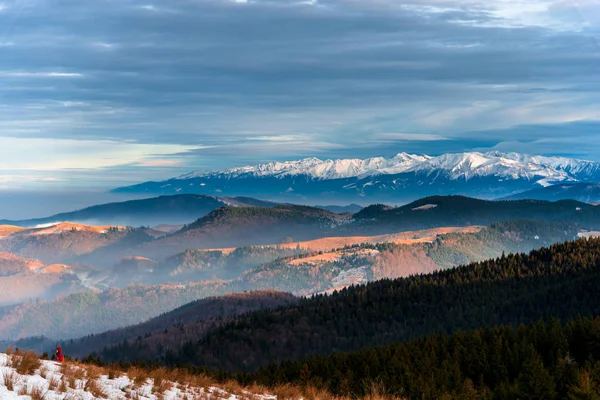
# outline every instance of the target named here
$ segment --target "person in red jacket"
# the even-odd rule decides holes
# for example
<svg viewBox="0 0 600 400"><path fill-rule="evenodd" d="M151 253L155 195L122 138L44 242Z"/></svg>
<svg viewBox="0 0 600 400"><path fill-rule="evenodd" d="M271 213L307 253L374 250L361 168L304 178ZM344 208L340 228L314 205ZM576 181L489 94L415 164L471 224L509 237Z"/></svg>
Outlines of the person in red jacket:
<svg viewBox="0 0 600 400"><path fill-rule="evenodd" d="M64 355L63 355L61 346L57 346L56 351L56 361L59 362L63 362L64 360Z"/></svg>

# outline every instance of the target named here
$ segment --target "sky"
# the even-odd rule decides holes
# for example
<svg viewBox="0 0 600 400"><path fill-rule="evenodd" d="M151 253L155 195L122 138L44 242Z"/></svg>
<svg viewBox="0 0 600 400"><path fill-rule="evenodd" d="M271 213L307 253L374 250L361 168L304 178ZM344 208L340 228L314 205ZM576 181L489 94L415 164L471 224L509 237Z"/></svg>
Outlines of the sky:
<svg viewBox="0 0 600 400"><path fill-rule="evenodd" d="M0 0L0 190L109 188L149 180L158 180L201 169L218 169L275 160L390 156L403 152L435 155L447 152L502 150L600 160L600 2L593 0L275 0Z"/></svg>

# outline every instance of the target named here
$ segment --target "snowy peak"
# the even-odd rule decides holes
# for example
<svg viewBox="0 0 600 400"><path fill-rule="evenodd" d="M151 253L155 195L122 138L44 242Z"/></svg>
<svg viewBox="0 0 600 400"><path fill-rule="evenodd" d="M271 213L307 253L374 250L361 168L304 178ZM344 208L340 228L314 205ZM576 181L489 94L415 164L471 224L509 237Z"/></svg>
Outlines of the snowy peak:
<svg viewBox="0 0 600 400"><path fill-rule="evenodd" d="M573 182L584 180L583 175L600 174L600 163L561 157L534 156L516 153L504 153L495 151L486 153L472 152L440 155L436 157L403 153L398 154L392 158L376 157L365 159L349 159L323 160L316 158L308 158L296 161L277 162L232 168L223 171L195 172L175 178L180 180L196 178L221 178L232 179L236 178L269 177L280 178L294 176L304 176L317 180L327 180L349 178L365 178L370 176L399 174L407 172L411 172L428 175L443 173L451 180L490 176L506 179L521 179L532 180L544 186L560 182Z"/></svg>

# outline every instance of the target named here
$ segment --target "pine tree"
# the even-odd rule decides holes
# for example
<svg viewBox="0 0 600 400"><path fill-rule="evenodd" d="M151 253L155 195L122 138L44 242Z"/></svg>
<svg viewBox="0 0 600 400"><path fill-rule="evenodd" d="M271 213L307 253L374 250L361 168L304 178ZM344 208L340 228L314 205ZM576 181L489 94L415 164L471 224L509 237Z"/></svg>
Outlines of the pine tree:
<svg viewBox="0 0 600 400"><path fill-rule="evenodd" d="M600 394L597 389L593 383L589 370L584 370L579 374L579 378L578 383L571 388L568 393L566 397L570 400L600 400Z"/></svg>
<svg viewBox="0 0 600 400"><path fill-rule="evenodd" d="M478 393L476 388L471 380L467 378L463 383L462 387L458 396L457 395L457 400L477 400L478 398Z"/></svg>
<svg viewBox="0 0 600 400"><path fill-rule="evenodd" d="M529 355L523 365L521 373L518 378L519 388L519 398L525 400L550 400L556 398L555 385L553 379L544 366L542 360L535 350L530 344Z"/></svg>

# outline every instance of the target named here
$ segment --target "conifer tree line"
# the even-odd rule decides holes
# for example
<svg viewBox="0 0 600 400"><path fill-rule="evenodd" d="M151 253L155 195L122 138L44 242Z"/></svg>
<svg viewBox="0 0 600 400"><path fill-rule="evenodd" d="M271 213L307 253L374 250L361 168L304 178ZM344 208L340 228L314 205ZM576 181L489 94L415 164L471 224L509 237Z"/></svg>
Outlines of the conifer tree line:
<svg viewBox="0 0 600 400"><path fill-rule="evenodd" d="M600 399L600 318L586 318L578 317L563 324L555 318L527 325L494 327L455 333L449 336L435 335L406 343L375 347L351 353L338 353L327 356L317 356L298 362L285 362L267 367L254 374L241 374L236 377L244 383L256 382L271 386L284 383L307 385L328 390L339 395L365 395L374 381L380 383L390 393L409 399L438 399L551 400L555 399L586 400Z"/></svg>

